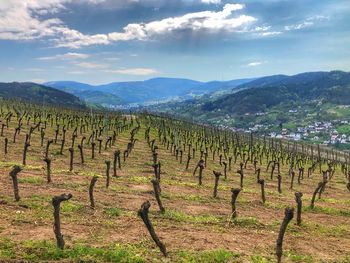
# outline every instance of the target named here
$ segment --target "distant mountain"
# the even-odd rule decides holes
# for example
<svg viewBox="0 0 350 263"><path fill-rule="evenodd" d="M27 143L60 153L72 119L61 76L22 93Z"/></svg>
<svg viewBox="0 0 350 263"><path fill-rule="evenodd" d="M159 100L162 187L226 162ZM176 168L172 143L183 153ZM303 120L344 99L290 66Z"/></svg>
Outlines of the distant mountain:
<svg viewBox="0 0 350 263"><path fill-rule="evenodd" d="M236 93L224 96L216 100L205 103L201 107L204 112L212 111L220 109L220 111L232 114L256 113L281 104L301 104L308 101L315 100L324 103L343 104L350 105L350 73L339 71L332 71L330 72L316 72L304 73L292 76L286 76L280 75L276 76L266 77L238 86L237 89L245 89Z"/></svg>
<svg viewBox="0 0 350 263"><path fill-rule="evenodd" d="M51 87L71 93L72 92L76 92L90 90L94 90L95 88L95 86L83 83L71 81L56 81L52 82L47 82L43 84L50 87Z"/></svg>
<svg viewBox="0 0 350 263"><path fill-rule="evenodd" d="M201 82L185 79L167 78L156 78L144 81L126 82L117 82L99 86L100 89L118 96L128 103L142 103L146 102L164 100L168 100L180 96L186 96L190 94L192 90L201 84Z"/></svg>
<svg viewBox="0 0 350 263"><path fill-rule="evenodd" d="M118 96L113 94L109 92L103 91L100 87L78 82L70 81L59 81L55 82L48 82L44 84L54 88L74 95L78 97L82 100L91 104L95 104L109 107L107 106L113 105L111 106L122 105L126 102Z"/></svg>
<svg viewBox="0 0 350 263"><path fill-rule="evenodd" d="M9 98L22 99L27 101L31 101L39 103L44 103L51 105L59 105L65 107L69 107L80 108L85 107L84 103L77 97L73 95L53 88L38 84L29 82L19 83L21 82L14 82L10 83L0 83L0 96L5 98Z"/></svg>
<svg viewBox="0 0 350 263"><path fill-rule="evenodd" d="M173 99L182 100L193 98L195 96L211 93L218 91L226 90L230 91L234 88L241 84L251 81L253 79L246 79L227 81L223 81L201 82L188 79L172 78L155 78L143 81L123 82L116 82L103 85L94 86L82 83L69 81L59 81L44 83L47 85L70 93L90 102L102 104L117 105L121 105L133 103L137 103L139 104L173 100ZM86 91L95 92L93 97L87 98Z"/></svg>

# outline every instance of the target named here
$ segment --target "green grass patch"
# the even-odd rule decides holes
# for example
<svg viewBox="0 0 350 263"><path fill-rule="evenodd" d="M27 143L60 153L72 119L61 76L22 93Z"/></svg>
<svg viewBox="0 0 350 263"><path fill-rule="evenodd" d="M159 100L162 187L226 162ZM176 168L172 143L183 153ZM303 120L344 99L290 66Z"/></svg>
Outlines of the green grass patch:
<svg viewBox="0 0 350 263"><path fill-rule="evenodd" d="M286 204L282 204L275 202L277 203L266 201L263 205L263 206L278 210L284 209L288 207L290 206Z"/></svg>
<svg viewBox="0 0 350 263"><path fill-rule="evenodd" d="M104 177L100 174L95 172L82 171L84 172L78 172L79 175L85 176L91 178L95 176L97 176L99 179L102 178Z"/></svg>
<svg viewBox="0 0 350 263"><path fill-rule="evenodd" d="M161 217L172 220L180 222L194 223L211 224L216 224L225 222L226 218L221 216L207 215L193 215L187 214L183 212L172 210L167 209L164 214L161 215Z"/></svg>
<svg viewBox="0 0 350 263"><path fill-rule="evenodd" d="M56 151L52 151L50 154L54 156L58 156L61 155L60 152L60 150L54 150Z"/></svg>
<svg viewBox="0 0 350 263"><path fill-rule="evenodd" d="M16 257L16 247L15 243L10 241L9 239L1 238L0 241L0 256L1 260L5 260L12 259Z"/></svg>
<svg viewBox="0 0 350 263"><path fill-rule="evenodd" d="M130 176L132 177L128 177L127 180L132 182L141 183L148 184L146 183L151 183L151 178L150 178L143 176Z"/></svg>
<svg viewBox="0 0 350 263"><path fill-rule="evenodd" d="M314 232L317 233L327 236L339 237L340 236L349 235L348 229L347 227L342 225L338 225L334 227L330 227L323 225L316 224L315 227Z"/></svg>
<svg viewBox="0 0 350 263"><path fill-rule="evenodd" d="M321 198L323 199L319 199L318 202L334 204L345 204L350 205L350 200L342 199L326 198ZM345 184L345 181L343 180L336 181L338 182L336 183Z"/></svg>
<svg viewBox="0 0 350 263"><path fill-rule="evenodd" d="M315 262L312 256L308 255L302 255L295 253L296 252L289 250L283 251L282 262L286 261L287 262L291 262L308 263ZM259 255L252 255L250 258L250 262L255 263L269 263L276 262L276 257L272 257Z"/></svg>
<svg viewBox="0 0 350 263"><path fill-rule="evenodd" d="M266 263L275 262L277 261L270 258L267 258L260 255L252 255L250 258L251 262L254 263Z"/></svg>
<svg viewBox="0 0 350 263"><path fill-rule="evenodd" d="M0 161L0 168L11 168L16 165L17 165L23 168L23 165L19 164L21 163L13 162L4 162Z"/></svg>
<svg viewBox="0 0 350 263"><path fill-rule="evenodd" d="M203 197L198 195L192 194L183 194L167 193L163 193L161 194L162 198L167 199L178 199L187 201L198 202L204 202L215 201L218 199L210 199L207 197Z"/></svg>
<svg viewBox="0 0 350 263"><path fill-rule="evenodd" d="M110 217L117 217L121 215L122 214L122 210L118 209L120 208L108 207L110 208L105 208L104 211L105 215L106 214Z"/></svg>
<svg viewBox="0 0 350 263"><path fill-rule="evenodd" d="M68 246L63 250L58 249L55 243L50 241L25 241L17 246L11 241L6 239L0 240L0 255L2 260L9 260L19 258L32 262L47 261L54 261L67 259L71 261L82 262L146 262L139 253L141 250L135 246L131 245L123 245L117 244L107 247L96 248L81 244L76 244L73 246Z"/></svg>
<svg viewBox="0 0 350 263"><path fill-rule="evenodd" d="M72 213L76 213L83 212L85 208L85 206L81 204L70 201L66 202L62 202L61 207L61 212L64 213L68 213L66 214Z"/></svg>
<svg viewBox="0 0 350 263"><path fill-rule="evenodd" d="M350 254L348 255L347 255L343 258L339 260L339 263L350 263Z"/></svg>
<svg viewBox="0 0 350 263"><path fill-rule="evenodd" d="M317 205L317 203L316 203L314 208L311 208L311 206L307 206L303 208L303 211L308 212L318 213L322 213L330 215L334 215L350 217L350 210L343 210L331 207L322 207Z"/></svg>
<svg viewBox="0 0 350 263"><path fill-rule="evenodd" d="M312 256L308 255L301 255L296 253L296 252L289 250L288 250L283 253L283 256L288 258L289 259L293 262L307 263L311 263L315 261L314 260Z"/></svg>
<svg viewBox="0 0 350 263"><path fill-rule="evenodd" d="M216 249L218 250L202 251L198 252L186 251L182 251L178 253L177 254L178 258L177 262L190 263L195 263L199 262L204 263L217 263L234 262L238 262L240 255L239 253L228 251L224 249Z"/></svg>
<svg viewBox="0 0 350 263"><path fill-rule="evenodd" d="M39 185L43 184L46 181L41 177L36 176L28 177L20 177L20 175L18 179L19 183L26 183L30 184Z"/></svg>

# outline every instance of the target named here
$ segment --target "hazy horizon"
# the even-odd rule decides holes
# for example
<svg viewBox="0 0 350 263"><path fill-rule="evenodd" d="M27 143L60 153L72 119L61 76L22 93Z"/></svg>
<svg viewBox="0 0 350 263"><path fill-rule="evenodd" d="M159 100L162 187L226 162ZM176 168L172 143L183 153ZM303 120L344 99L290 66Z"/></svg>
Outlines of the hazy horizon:
<svg viewBox="0 0 350 263"><path fill-rule="evenodd" d="M203 81L195 79L183 78L181 76L177 77L157 76L136 80L132 80L128 81L129 80L119 81L106 82L98 83L92 83L74 80L75 79L63 79L51 80L42 82L36 81L38 82L32 81L22 81L25 82L34 82L38 84L43 84L53 82L74 82L86 84L94 86L96 86L108 84L115 82L128 82L141 81L145 81L153 79L186 79L200 82L204 83L211 82L219 81L218 82L222 81L222 82L234 80L247 79L256 79L277 75L282 75L291 76L305 73L322 72L338 71L342 71L344 70L333 69L335 70L325 71L318 71L300 72L293 74L281 74L277 73L272 75L254 76L243 78L237 78L232 79L222 80L215 79L207 81ZM9 83L12 82L23 82L14 80L13 81L9 81ZM343 72L347 72L349 71L345 71Z"/></svg>

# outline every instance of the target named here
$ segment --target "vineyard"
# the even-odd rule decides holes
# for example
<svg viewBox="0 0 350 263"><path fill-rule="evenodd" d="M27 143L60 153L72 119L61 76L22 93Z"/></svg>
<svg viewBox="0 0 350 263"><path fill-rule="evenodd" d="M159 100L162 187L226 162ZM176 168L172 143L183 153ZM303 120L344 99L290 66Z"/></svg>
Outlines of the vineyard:
<svg viewBox="0 0 350 263"><path fill-rule="evenodd" d="M0 111L0 170L0 261L7 261L127 262L350 262L350 175L349 156L321 152L318 147L256 137L251 134L241 134L145 113L126 114L115 112L97 112L47 107L3 100Z"/></svg>

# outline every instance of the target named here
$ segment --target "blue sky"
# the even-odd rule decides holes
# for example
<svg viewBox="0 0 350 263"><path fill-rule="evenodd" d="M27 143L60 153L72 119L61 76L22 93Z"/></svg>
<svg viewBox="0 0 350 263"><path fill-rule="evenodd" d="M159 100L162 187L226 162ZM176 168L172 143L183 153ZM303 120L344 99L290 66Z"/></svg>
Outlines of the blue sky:
<svg viewBox="0 0 350 263"><path fill-rule="evenodd" d="M141 80L156 77L176 77L189 78L203 81L216 80L224 80L278 74L291 74L308 71L331 70L336 69L350 71L350 0L240 0L235 1L223 0L0 0L0 81L31 81L42 82L58 80L73 80L94 84L118 81Z"/></svg>

